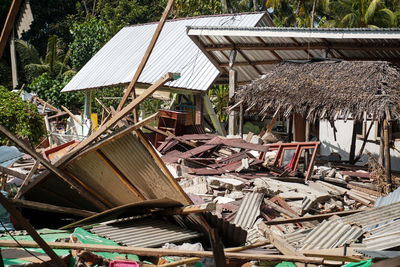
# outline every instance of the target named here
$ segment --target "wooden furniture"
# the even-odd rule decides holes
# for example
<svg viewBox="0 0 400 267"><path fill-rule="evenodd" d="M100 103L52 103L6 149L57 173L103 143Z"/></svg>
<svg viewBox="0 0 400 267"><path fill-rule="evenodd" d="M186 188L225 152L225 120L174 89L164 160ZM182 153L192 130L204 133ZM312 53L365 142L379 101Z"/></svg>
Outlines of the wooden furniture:
<svg viewBox="0 0 400 267"><path fill-rule="evenodd" d="M182 135L185 122L185 113L167 110L159 110L159 114L160 114L158 122L157 128L165 132L170 132L176 136ZM155 142L155 146L156 148L165 140L166 136L159 133L156 133Z"/></svg>

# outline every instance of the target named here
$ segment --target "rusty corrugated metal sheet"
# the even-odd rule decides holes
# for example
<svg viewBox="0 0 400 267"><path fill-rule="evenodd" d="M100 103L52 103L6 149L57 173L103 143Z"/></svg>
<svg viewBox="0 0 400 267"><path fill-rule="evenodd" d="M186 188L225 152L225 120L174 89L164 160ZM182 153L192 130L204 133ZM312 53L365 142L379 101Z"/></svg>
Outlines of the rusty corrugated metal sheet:
<svg viewBox="0 0 400 267"><path fill-rule="evenodd" d="M167 243L172 243L186 241L200 237L202 234L198 232L184 228L178 226L168 222L156 219L147 218L145 219L135 220L123 223L109 224L102 224L94 226L90 231L96 234L114 241L120 244L128 246L145 247L159 247Z"/></svg>
<svg viewBox="0 0 400 267"><path fill-rule="evenodd" d="M260 207L262 202L264 198L264 194L262 193L250 192L252 193L247 193L244 197L239 208L233 221L234 224L243 228L244 229L250 229L253 225L256 220L257 217L260 216Z"/></svg>
<svg viewBox="0 0 400 267"><path fill-rule="evenodd" d="M79 154L71 160L61 165L59 168L72 178L77 180L100 201L110 208L142 201L169 198L185 205L191 204L189 199L172 177L169 177L165 174L144 145L132 132L122 131L114 135L109 136L102 141L98 142ZM55 175L50 173L41 184L37 184L26 193L27 199L51 204L55 204L55 199L47 193L53 190L57 196L56 205L79 208L84 208L90 210L99 211L88 202L84 200L65 183ZM38 191L45 189L47 194Z"/></svg>

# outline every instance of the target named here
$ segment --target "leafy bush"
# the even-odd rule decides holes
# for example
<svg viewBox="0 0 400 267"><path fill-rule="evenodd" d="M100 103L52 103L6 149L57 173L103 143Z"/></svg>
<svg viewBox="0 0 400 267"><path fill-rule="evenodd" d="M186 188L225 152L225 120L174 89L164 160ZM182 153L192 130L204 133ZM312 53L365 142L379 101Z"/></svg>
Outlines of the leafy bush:
<svg viewBox="0 0 400 267"><path fill-rule="evenodd" d="M70 92L66 93L61 93L61 91L67 84L72 78L71 76L66 76L54 79L46 72L34 79L32 83L28 85L28 89L37 94L41 98L49 102L53 105L60 109L62 104L63 105L72 109L80 109L83 103L82 94Z"/></svg>
<svg viewBox="0 0 400 267"><path fill-rule="evenodd" d="M21 138L27 137L32 144L37 144L45 132L43 120L38 111L36 106L25 101L21 99L19 95L13 92L8 91L4 86L0 86L0 124L16 135ZM0 134L0 143L4 144L9 140L4 135Z"/></svg>

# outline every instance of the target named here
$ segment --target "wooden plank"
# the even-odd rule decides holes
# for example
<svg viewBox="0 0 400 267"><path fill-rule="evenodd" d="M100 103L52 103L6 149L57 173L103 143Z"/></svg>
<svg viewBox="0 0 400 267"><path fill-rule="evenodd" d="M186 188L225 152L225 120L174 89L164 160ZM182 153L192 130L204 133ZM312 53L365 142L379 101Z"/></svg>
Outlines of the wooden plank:
<svg viewBox="0 0 400 267"><path fill-rule="evenodd" d="M215 203L204 203L206 204L194 205L189 205L189 206L166 209L157 213L160 215L185 215L189 214L202 213L206 212L215 211L216 205Z"/></svg>
<svg viewBox="0 0 400 267"><path fill-rule="evenodd" d="M385 119L383 123L384 133L384 148L385 168L385 172L386 182L389 187L391 187L392 182L391 171L391 165L390 146L390 139L389 135L390 127L387 119Z"/></svg>
<svg viewBox="0 0 400 267"><path fill-rule="evenodd" d="M228 248L223 251L227 252L238 252L246 250L263 246L270 243L268 242L270 241L264 241L262 242L257 242L253 244L247 246L243 246L239 247ZM160 265L158 266L161 267L172 267L181 265L186 264L194 263L201 260L201 258L195 257L194 258L190 258L177 261Z"/></svg>
<svg viewBox="0 0 400 267"><path fill-rule="evenodd" d="M151 54L156 43L170 11L172 9L174 2L174 0L169 0L167 5L158 24L154 34L141 61L132 80L128 86L119 105L117 109L118 112L122 110L129 96L134 90L136 84ZM136 99L136 96L134 92L133 94L133 98Z"/></svg>
<svg viewBox="0 0 400 267"><path fill-rule="evenodd" d="M0 167L0 172L5 174L13 176L24 180L26 177L26 175L17 171L1 166Z"/></svg>
<svg viewBox="0 0 400 267"><path fill-rule="evenodd" d="M203 126L203 106L204 108L203 102L203 98L201 94L195 94L195 124Z"/></svg>
<svg viewBox="0 0 400 267"><path fill-rule="evenodd" d="M67 183L71 185L76 191L98 208L102 210L108 209L107 207L97 199L92 196L93 195L88 194L84 188L62 172L56 167L46 160L39 154L31 148L25 143L19 139L6 129L4 126L0 125L0 131L4 133L6 136L20 147L27 153L37 160L48 169L54 173Z"/></svg>
<svg viewBox="0 0 400 267"><path fill-rule="evenodd" d="M309 216L303 217L299 217L287 219L279 219L266 222L264 223L267 225L274 225L290 223L294 223L312 221L316 220L320 221L328 218L332 216L344 216L356 213L363 211L365 211L365 209L361 209L359 210L353 210L337 212L328 213Z"/></svg>
<svg viewBox="0 0 400 267"><path fill-rule="evenodd" d="M15 21L19 11L21 5L23 1L24 0L13 0L11 6L4 24L0 38L0 57L1 59L5 48L10 34L14 26Z"/></svg>
<svg viewBox="0 0 400 267"><path fill-rule="evenodd" d="M174 250L158 248L125 247L125 246L96 245L92 244L69 243L57 242L46 242L50 247L56 249L61 249L84 250L94 252L113 252L125 254L134 254L140 256L149 256L154 257L171 256L194 257L202 257L212 258L213 256L212 251L200 251L178 250ZM310 263L320 264L324 263L322 258L298 256L274 255L269 255L252 253L248 253L226 252L225 255L227 259L241 259L250 261L254 260L261 261L286 261ZM0 240L0 246L3 247L20 247L15 241L7 240ZM37 248L39 247L37 243L32 241L18 241L21 245L27 248Z"/></svg>
<svg viewBox="0 0 400 267"><path fill-rule="evenodd" d="M259 228L274 246L283 254L289 256L294 256L303 257L302 253L299 252L282 237L275 233L266 225L262 222L258 225Z"/></svg>
<svg viewBox="0 0 400 267"><path fill-rule="evenodd" d="M21 189L25 187L30 181L37 169L38 169L39 165L39 161L36 161L34 165L30 171L29 173L24 180L23 184L19 187L18 191L14 198L15 199L19 199L21 197L22 193Z"/></svg>
<svg viewBox="0 0 400 267"><path fill-rule="evenodd" d="M52 260L56 265L56 266L67 267L67 266L57 255L49 246L40 236L35 230L32 226L21 214L3 195L4 194L0 194L0 202L1 204L10 214L18 223L22 227L24 228L33 239L36 242L31 242L33 243L38 247L42 248L46 253ZM15 244L19 245L14 241Z"/></svg>
<svg viewBox="0 0 400 267"><path fill-rule="evenodd" d="M86 217L95 215L97 213L89 211L72 208L66 207L57 206L44 203L37 202L25 200L15 199L11 199L13 200L10 200L13 204L17 206L26 208L31 209L45 211L57 213L62 213L75 215L81 217Z"/></svg>
<svg viewBox="0 0 400 267"><path fill-rule="evenodd" d="M64 111L74 120L81 126L83 127L83 123L70 111L64 106L61 106Z"/></svg>

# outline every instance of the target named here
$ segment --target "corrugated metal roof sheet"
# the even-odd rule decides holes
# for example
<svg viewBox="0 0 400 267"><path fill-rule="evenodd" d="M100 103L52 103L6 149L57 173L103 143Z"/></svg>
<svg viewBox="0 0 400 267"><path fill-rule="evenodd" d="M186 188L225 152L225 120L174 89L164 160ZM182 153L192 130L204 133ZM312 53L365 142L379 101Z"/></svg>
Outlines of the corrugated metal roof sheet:
<svg viewBox="0 0 400 267"><path fill-rule="evenodd" d="M234 47L239 51L235 63L235 69L237 70L239 83L247 83L274 68L275 64L283 60L306 60L316 57L321 57L334 58L348 60L375 60L400 61L400 48L397 43L400 38L400 29L396 28L390 29L350 29L304 28L246 27L224 26L215 27L189 26L188 35L194 40L198 40L197 43L204 53L216 59L216 65L228 71L228 60L225 55Z"/></svg>
<svg viewBox="0 0 400 267"><path fill-rule="evenodd" d="M59 166L67 175L81 184L94 196L106 206L112 208L126 204L141 202L145 200L163 199L167 198L185 205L190 204L189 199L177 183L165 174L141 141L131 132L123 130L96 143L76 156L71 160ZM37 184L26 192L27 199L47 203L51 203L68 207L79 207L95 211L99 210L87 205L92 202L82 200L82 196L78 194L59 178L50 172L39 185ZM56 192L56 197L44 194L42 188L46 191Z"/></svg>
<svg viewBox="0 0 400 267"><path fill-rule="evenodd" d="M202 235L201 233L186 229L170 223L160 220L147 218L147 219L136 220L124 223L110 224L103 224L95 226L90 230L91 232L112 240L115 242L128 246L145 247L158 247L163 245L166 243L171 243L180 242L196 238Z"/></svg>
<svg viewBox="0 0 400 267"><path fill-rule="evenodd" d="M400 202L400 187L386 196L382 197L378 197L375 202L374 205L374 207L377 207L386 205L391 204L396 202Z"/></svg>
<svg viewBox="0 0 400 267"><path fill-rule="evenodd" d="M239 208L233 221L234 224L241 227L245 229L250 229L253 225L256 220L256 219L260 214L260 207L262 202L264 198L264 194L262 193L250 192L252 193L247 193L244 197Z"/></svg>
<svg viewBox="0 0 400 267"><path fill-rule="evenodd" d="M382 251L364 250L355 250L358 252L369 258L392 258L399 257L400 255L400 251Z"/></svg>
<svg viewBox="0 0 400 267"><path fill-rule="evenodd" d="M162 31L144 70L139 79L139 83L152 84L167 72L176 72L181 73L181 78L166 85L168 86L196 90L207 90L219 74L219 70L214 66L186 34L186 26L240 26L253 27L257 25L265 26L266 22L260 24L260 20L266 20L264 16L268 16L267 13L256 13L198 17L167 21ZM145 24L126 27L119 31L74 77L63 90L64 92L102 87L129 83L133 77L157 26L156 23Z"/></svg>
<svg viewBox="0 0 400 267"><path fill-rule="evenodd" d="M346 242L356 240L362 235L363 231L360 227L352 226L343 223L338 220L332 221L325 221L320 224L311 231L300 243L303 243L302 250L323 249L333 248L341 246L345 244Z"/></svg>
<svg viewBox="0 0 400 267"><path fill-rule="evenodd" d="M341 218L340 220L348 224L354 224L360 225L364 228L370 226L378 225L387 222L400 218L400 202L396 202L389 205L378 207L373 208L366 211L361 212L347 216Z"/></svg>

